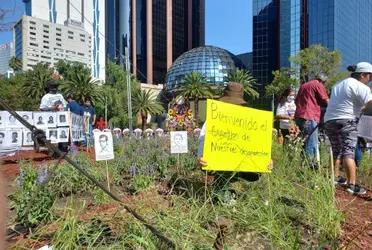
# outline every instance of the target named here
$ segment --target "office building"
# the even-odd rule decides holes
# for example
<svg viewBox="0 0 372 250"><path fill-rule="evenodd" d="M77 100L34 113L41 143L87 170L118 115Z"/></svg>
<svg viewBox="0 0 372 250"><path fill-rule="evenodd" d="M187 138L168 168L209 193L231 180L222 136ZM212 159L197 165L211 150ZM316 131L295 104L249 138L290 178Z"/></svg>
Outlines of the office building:
<svg viewBox="0 0 372 250"><path fill-rule="evenodd" d="M25 11L26 15L41 19L56 24L79 28L84 30L90 34L92 39L90 59L91 61L92 76L97 79L104 80L105 78L106 49L105 36L105 0L27 0L23 0L25 7Z"/></svg>
<svg viewBox="0 0 372 250"><path fill-rule="evenodd" d="M260 92L263 93L265 85L271 82L272 78L272 71L284 67L294 67L287 58L297 54L300 50L308 47L314 44L320 44L326 47L330 50L339 50L342 55L342 63L341 70L345 70L347 65L354 64L360 61L372 61L372 48L369 43L372 39L372 17L370 14L372 10L372 1L366 0L354 1L332 0L253 0L253 74L262 85Z"/></svg>
<svg viewBox="0 0 372 250"><path fill-rule="evenodd" d="M52 67L60 60L65 60L73 62L80 62L91 68L91 47L92 39L90 34L82 29L71 26L65 26L29 16L23 16L21 20L15 25L13 31L14 33L15 55L22 63L22 68L24 71L30 69L38 63L40 62L47 63Z"/></svg>
<svg viewBox="0 0 372 250"><path fill-rule="evenodd" d="M8 77L13 71L10 67L9 64L10 59L14 56L14 48L13 43L7 43L3 44L0 44L0 75L4 75Z"/></svg>
<svg viewBox="0 0 372 250"><path fill-rule="evenodd" d="M203 0L109 0L106 3L106 46L108 59L115 62L124 63L125 58L129 58L131 71L141 82L152 83L164 83L166 73L176 58L186 51L199 46L204 45L204 26L205 4Z"/></svg>

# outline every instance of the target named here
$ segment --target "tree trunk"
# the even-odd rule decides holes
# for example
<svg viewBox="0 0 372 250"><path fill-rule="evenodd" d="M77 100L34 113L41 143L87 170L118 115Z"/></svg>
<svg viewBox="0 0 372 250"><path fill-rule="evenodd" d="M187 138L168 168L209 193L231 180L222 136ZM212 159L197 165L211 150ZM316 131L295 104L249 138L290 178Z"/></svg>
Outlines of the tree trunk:
<svg viewBox="0 0 372 250"><path fill-rule="evenodd" d="M146 122L147 120L147 115L141 112L141 117L142 121L141 128L142 126L142 131L144 131Z"/></svg>
<svg viewBox="0 0 372 250"><path fill-rule="evenodd" d="M199 119L198 110L198 106L199 98L195 98L194 101L195 118L196 126L199 127Z"/></svg>

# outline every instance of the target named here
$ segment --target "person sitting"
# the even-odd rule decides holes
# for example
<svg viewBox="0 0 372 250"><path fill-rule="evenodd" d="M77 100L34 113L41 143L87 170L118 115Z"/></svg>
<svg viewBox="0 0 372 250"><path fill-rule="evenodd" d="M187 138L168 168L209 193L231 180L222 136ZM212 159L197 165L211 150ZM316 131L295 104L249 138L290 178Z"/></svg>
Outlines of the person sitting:
<svg viewBox="0 0 372 250"><path fill-rule="evenodd" d="M357 144L357 135L358 137L357 124L362 110L367 104L372 102L372 97L371 90L367 85L372 79L372 65L367 62L361 62L356 65L347 67L351 72L351 76L339 82L332 88L331 97L324 117L326 134L330 140L334 157L335 177L335 184L348 185L347 191L352 194L357 194L359 195L367 193L365 189L356 184L356 171L355 152ZM345 166L346 179L339 175L339 169L341 162Z"/></svg>

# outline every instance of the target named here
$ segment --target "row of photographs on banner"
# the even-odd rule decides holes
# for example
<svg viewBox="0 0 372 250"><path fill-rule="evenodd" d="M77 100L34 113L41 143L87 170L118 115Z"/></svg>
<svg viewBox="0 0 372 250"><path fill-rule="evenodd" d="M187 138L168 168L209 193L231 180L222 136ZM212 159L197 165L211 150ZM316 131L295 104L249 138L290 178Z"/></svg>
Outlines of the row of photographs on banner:
<svg viewBox="0 0 372 250"><path fill-rule="evenodd" d="M25 146L33 146L34 142L33 141L31 132L27 129L0 129L0 148L11 148ZM70 132L69 127L60 127L58 128L43 129L45 132L46 138L52 142L50 143L69 142L69 134ZM80 141L84 140L84 132L80 130L80 133L78 132L73 133L76 139Z"/></svg>
<svg viewBox="0 0 372 250"><path fill-rule="evenodd" d="M36 126L36 127L41 129L45 128L49 128L62 127L69 126L69 112L65 111L59 112L42 112L20 111L16 111L20 116L32 125ZM0 128L25 128L13 115L6 111L0 111Z"/></svg>

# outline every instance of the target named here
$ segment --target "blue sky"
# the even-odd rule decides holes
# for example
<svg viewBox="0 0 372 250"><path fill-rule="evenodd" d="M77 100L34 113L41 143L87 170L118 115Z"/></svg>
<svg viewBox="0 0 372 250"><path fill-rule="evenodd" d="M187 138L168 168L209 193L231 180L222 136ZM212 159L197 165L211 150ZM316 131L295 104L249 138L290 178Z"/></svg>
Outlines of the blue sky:
<svg viewBox="0 0 372 250"><path fill-rule="evenodd" d="M214 45L226 49L235 54L238 54L252 51L252 2L249 0L206 0L206 18L205 22L206 36L205 40L207 45ZM0 0L0 9L5 9L10 10L0 22L0 24L14 22L20 18L24 10L22 0ZM12 41L12 31L7 32L0 32L0 44L7 42Z"/></svg>
<svg viewBox="0 0 372 250"><path fill-rule="evenodd" d="M205 41L207 45L214 45L228 50L234 54L238 54L252 51L252 0L206 0L206 37Z"/></svg>

